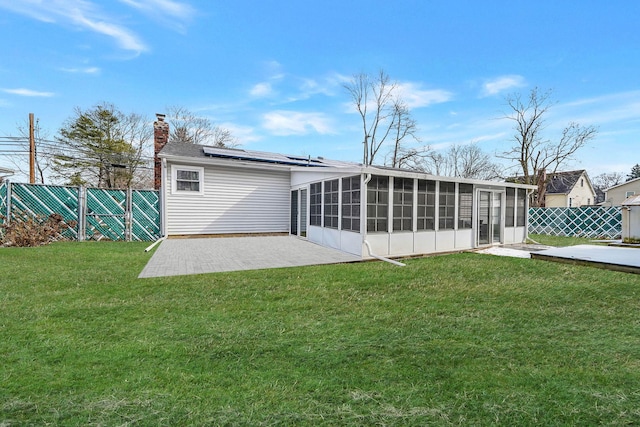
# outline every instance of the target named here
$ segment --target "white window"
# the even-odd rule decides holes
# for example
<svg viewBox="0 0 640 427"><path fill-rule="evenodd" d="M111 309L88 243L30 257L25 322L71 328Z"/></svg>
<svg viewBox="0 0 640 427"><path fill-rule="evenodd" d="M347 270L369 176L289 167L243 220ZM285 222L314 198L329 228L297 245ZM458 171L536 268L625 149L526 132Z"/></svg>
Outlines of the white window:
<svg viewBox="0 0 640 427"><path fill-rule="evenodd" d="M200 167L186 166L172 165L172 194L191 194L200 195L204 194L203 182L204 176L204 168Z"/></svg>
<svg viewBox="0 0 640 427"><path fill-rule="evenodd" d="M635 195L635 191L627 191L625 194L625 198L627 198Z"/></svg>

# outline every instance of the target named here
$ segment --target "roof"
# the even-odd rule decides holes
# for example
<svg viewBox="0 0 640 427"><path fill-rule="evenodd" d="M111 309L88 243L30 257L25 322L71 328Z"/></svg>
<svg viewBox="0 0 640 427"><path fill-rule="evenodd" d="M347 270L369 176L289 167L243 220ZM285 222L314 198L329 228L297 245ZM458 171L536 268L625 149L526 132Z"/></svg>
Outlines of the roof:
<svg viewBox="0 0 640 427"><path fill-rule="evenodd" d="M623 201L621 205L624 206L640 206L640 194L636 195L631 196L624 201Z"/></svg>
<svg viewBox="0 0 640 427"><path fill-rule="evenodd" d="M609 191L609 190L624 186L631 184L636 183L640 184L640 178L636 178L627 181L620 184L618 184L606 189L605 191Z"/></svg>
<svg viewBox="0 0 640 427"><path fill-rule="evenodd" d="M319 157L287 155L275 153L241 149L235 148L224 148L194 144L184 143L167 143L159 154L162 157L173 156L182 157L209 158L232 159L258 163L304 167L346 167L361 166L355 163L339 161L326 159Z"/></svg>
<svg viewBox="0 0 640 427"><path fill-rule="evenodd" d="M546 194L568 194L574 187L582 175L587 172L584 170L576 170L574 171L556 172L551 175L546 187Z"/></svg>
<svg viewBox="0 0 640 427"><path fill-rule="evenodd" d="M289 170L299 170L328 168L337 168L346 171L358 171L364 173L377 173L387 175L433 179L443 178L452 181L476 184L504 186L505 183L455 177L437 177L420 171L374 165L370 166L364 166L358 163L326 159L322 157L298 156L286 155L275 153L233 148L224 148L186 143L177 143L173 142L165 145L157 156L165 158L191 159L195 162L202 163L217 160L225 162L231 160L241 162L243 166L262 168L289 168ZM535 189L535 186L516 183L509 183L518 188Z"/></svg>
<svg viewBox="0 0 640 427"><path fill-rule="evenodd" d="M14 174L14 171L11 169L6 168L2 167L0 167L0 176L9 176Z"/></svg>

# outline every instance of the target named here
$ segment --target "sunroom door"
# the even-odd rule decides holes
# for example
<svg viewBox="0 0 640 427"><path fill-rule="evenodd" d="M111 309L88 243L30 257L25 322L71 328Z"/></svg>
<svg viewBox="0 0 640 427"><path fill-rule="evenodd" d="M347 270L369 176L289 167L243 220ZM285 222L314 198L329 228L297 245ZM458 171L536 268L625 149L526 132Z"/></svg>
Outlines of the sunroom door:
<svg viewBox="0 0 640 427"><path fill-rule="evenodd" d="M302 237L307 237L307 189L291 190L290 223L290 234Z"/></svg>
<svg viewBox="0 0 640 427"><path fill-rule="evenodd" d="M498 192L484 191L479 191L478 204L477 227L477 241L478 245L488 245L502 242L502 194Z"/></svg>

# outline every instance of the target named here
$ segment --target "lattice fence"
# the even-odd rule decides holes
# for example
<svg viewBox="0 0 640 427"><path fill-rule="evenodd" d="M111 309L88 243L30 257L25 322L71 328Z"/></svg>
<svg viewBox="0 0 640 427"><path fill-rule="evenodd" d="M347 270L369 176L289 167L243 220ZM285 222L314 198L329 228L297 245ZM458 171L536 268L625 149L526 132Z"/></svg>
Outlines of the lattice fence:
<svg viewBox="0 0 640 427"><path fill-rule="evenodd" d="M4 224L4 219L7 213L7 183L5 182L0 182L0 225Z"/></svg>
<svg viewBox="0 0 640 427"><path fill-rule="evenodd" d="M45 218L54 213L59 214L67 221L77 222L76 228L68 231L67 238L81 240L103 240L152 241L160 238L159 192L151 190L114 190L78 187L11 183L5 182L0 185L0 222L3 217L13 220L26 217Z"/></svg>
<svg viewBox="0 0 640 427"><path fill-rule="evenodd" d="M621 238L621 209L617 207L578 207L576 208L529 208L529 224L528 229L529 233L563 236L571 236L593 238L605 238L610 239Z"/></svg>

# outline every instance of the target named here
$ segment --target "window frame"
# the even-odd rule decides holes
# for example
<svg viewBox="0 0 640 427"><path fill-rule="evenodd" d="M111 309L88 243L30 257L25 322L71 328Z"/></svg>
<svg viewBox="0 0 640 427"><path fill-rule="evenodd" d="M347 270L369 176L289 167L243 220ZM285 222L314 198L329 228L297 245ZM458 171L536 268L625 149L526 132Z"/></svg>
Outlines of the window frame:
<svg viewBox="0 0 640 427"><path fill-rule="evenodd" d="M373 175L367 185L366 229L368 233L384 233L388 232L389 222L389 177L381 175ZM372 210L375 211L375 215L370 215ZM380 186L379 183L383 183L387 186ZM373 224L373 228L369 226Z"/></svg>
<svg viewBox="0 0 640 427"><path fill-rule="evenodd" d="M527 207L526 209L527 203L526 201L527 197L527 193L525 189L517 189L516 196L516 227L525 227L526 225L527 211L526 213ZM522 197L519 196L522 194Z"/></svg>
<svg viewBox="0 0 640 427"><path fill-rule="evenodd" d="M473 184L459 183L458 186L458 216L457 221L458 225L458 229L473 229L473 208L474 188ZM462 191L463 187L466 188L464 192ZM464 211L464 218L463 215L463 209ZM466 191L467 187L469 191Z"/></svg>
<svg viewBox="0 0 640 427"><path fill-rule="evenodd" d="M323 202L324 206L323 219L324 227L326 228L339 229L339 211L340 179L334 179L332 180L324 181Z"/></svg>
<svg viewBox="0 0 640 427"><path fill-rule="evenodd" d="M423 180L419 179L417 190L418 195L417 208L417 231L431 231L435 230L436 204L436 181L432 180Z"/></svg>
<svg viewBox="0 0 640 427"><path fill-rule="evenodd" d="M438 211L439 215L438 220L438 230L454 230L456 225L456 216L455 212L456 206L456 183L448 181L440 181L438 188ZM452 191L442 192L443 184L447 187L452 186Z"/></svg>
<svg viewBox="0 0 640 427"><path fill-rule="evenodd" d="M361 221L360 222L361 212L360 208L361 204L361 178L360 174L355 176L345 177L342 178L342 203L341 207L342 211L341 222L341 229L347 231L360 233L360 229Z"/></svg>
<svg viewBox="0 0 640 427"><path fill-rule="evenodd" d="M177 165L173 164L175 165L171 165L171 194L176 195L204 195L204 167L193 166L183 165ZM194 180L178 180L178 171L194 172L198 173L198 191L190 190L178 189L178 181L191 182L197 182Z"/></svg>
<svg viewBox="0 0 640 427"><path fill-rule="evenodd" d="M508 187L506 188L505 219L505 227L515 227L516 222L515 218L516 196L516 189Z"/></svg>
<svg viewBox="0 0 640 427"><path fill-rule="evenodd" d="M323 195L322 182L317 182L315 183L311 183L309 187L309 226L315 226L322 227L322 199Z"/></svg>
<svg viewBox="0 0 640 427"><path fill-rule="evenodd" d="M394 177L393 192L393 211L392 228L393 232L404 232L413 231L413 202L414 182L414 178L408 178Z"/></svg>

